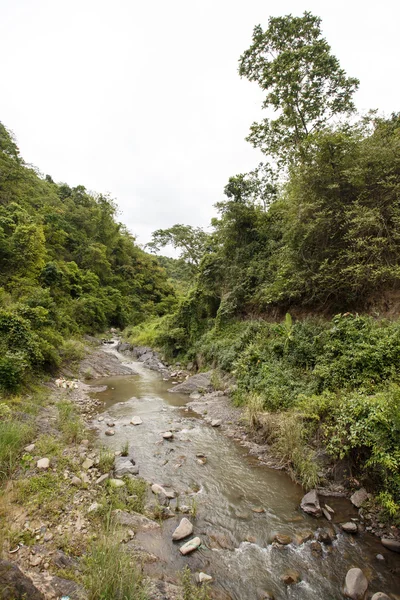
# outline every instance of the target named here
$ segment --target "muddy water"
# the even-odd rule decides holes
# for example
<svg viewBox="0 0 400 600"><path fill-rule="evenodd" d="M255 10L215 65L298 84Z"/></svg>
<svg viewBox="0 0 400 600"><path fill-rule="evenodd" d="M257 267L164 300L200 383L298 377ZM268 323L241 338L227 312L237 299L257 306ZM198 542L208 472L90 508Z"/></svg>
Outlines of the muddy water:
<svg viewBox="0 0 400 600"><path fill-rule="evenodd" d="M285 473L261 466L233 441L185 409L189 397L167 393L171 383L163 381L158 373L147 370L140 363L129 361L112 348L108 350L126 364L130 364L137 374L123 377L112 377L96 380L95 384L107 386L106 390L95 395L104 402L104 414L116 420L115 437L106 437L104 423L99 423L101 442L117 451L128 440L142 477L149 481L172 487L178 494L178 504L188 506L197 513L194 519L194 534L202 538L203 546L189 557L181 557L178 544L172 542L170 535L183 515L163 522L162 530L137 536L143 548L161 557L151 568L155 571L174 574L187 564L193 571L202 570L213 576L216 597L238 600L257 600L261 591L269 591L277 599L338 600L343 598L342 587L346 571L353 566L361 567L371 583L369 590L400 594L400 556L386 550L373 535L363 534L353 537L340 532L337 523L358 516L347 501L331 498L326 500L335 511L333 526L323 519L316 520L303 514L298 508L303 492ZM311 541L298 545L294 542L284 548L270 545L276 533L286 534L294 538L308 529L315 533L319 529L334 529L337 537L331 546L323 545L322 554L315 556L310 549ZM291 569L301 574L301 583L286 587L280 578ZM162 432L168 430L175 432L173 441L162 441ZM144 420L138 427L128 423L135 414ZM200 464L196 454L203 454L207 459L205 464ZM376 559L377 554L384 555L384 561ZM253 511L262 508L262 513Z"/></svg>

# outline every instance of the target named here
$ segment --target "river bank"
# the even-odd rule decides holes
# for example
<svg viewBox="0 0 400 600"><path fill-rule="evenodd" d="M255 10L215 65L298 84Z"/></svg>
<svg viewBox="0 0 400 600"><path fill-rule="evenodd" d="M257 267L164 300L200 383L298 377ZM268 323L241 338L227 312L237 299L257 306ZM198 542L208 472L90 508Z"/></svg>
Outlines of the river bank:
<svg viewBox="0 0 400 600"><path fill-rule="evenodd" d="M68 383L62 379L49 385L52 401L39 418L48 427L38 435L61 437L58 405L66 400L78 408L87 430L75 443L52 449L47 439L47 457L32 449L29 469L18 473L16 479L38 477L36 459L49 458L51 471L62 483L61 504L46 514L55 497L42 501L45 509L21 504L8 489L11 510L7 520L13 524L12 540L18 541L16 532L25 532L18 550L6 557L20 567L46 599L59 598L62 594L79 599L85 597L81 564L90 544L96 541L104 514L103 504L117 512L122 548L130 551L136 563L141 563L145 583L153 589L146 598L182 598L184 593L178 575L188 563L193 573L213 576L212 598L312 598L328 591L332 598L342 598L337 582L343 583L347 565L368 565L367 573L371 591L395 591L399 573L398 556L365 537L359 515L339 498L328 499L335 512L331 522L314 519L298 510L303 492L280 471L267 469L268 451L247 438L239 410L228 406L229 399L220 392L208 392L212 374L189 380L186 371L164 365L157 354L140 351L133 361L122 356L111 343L91 352L80 365L80 376L91 376L91 380ZM188 557L180 556L179 548L185 540L177 544L171 536L184 516L193 524L193 534L201 538L201 547ZM116 490L109 486L113 478L125 483L120 489L137 486L118 498L118 507L110 502L110 491L114 501ZM250 595L244 596L240 581L242 569L254 571L254 583L246 583ZM358 534L354 537L341 531L340 523L352 519L357 523ZM301 578L292 582L293 588L282 580L291 569ZM124 475L114 469L127 460L130 472ZM193 394L189 405L180 385ZM162 487L156 495L149 487L155 484ZM119 457L128 442L127 457ZM144 488L139 484L141 475L147 483ZM139 512L147 514L147 518L134 515ZM171 438L162 437L165 432L171 432ZM307 572L315 569L316 578ZM202 412L204 421L195 416Z"/></svg>

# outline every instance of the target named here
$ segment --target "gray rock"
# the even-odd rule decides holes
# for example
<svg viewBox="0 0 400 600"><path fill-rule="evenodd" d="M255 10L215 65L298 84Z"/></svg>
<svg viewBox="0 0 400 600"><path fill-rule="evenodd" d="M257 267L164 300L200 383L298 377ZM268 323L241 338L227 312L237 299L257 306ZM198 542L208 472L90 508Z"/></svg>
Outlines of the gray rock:
<svg viewBox="0 0 400 600"><path fill-rule="evenodd" d="M133 425L139 425L143 423L142 419L138 416L133 416L130 422Z"/></svg>
<svg viewBox="0 0 400 600"><path fill-rule="evenodd" d="M203 572L200 572L197 577L198 582L201 584L211 582L213 578L209 575Z"/></svg>
<svg viewBox="0 0 400 600"><path fill-rule="evenodd" d="M140 469L135 465L133 465L129 458L123 457L116 457L114 465L114 472L116 477L121 477L128 474L137 475Z"/></svg>
<svg viewBox="0 0 400 600"><path fill-rule="evenodd" d="M166 431L168 432L164 432L162 436L164 438L162 439L170 440L174 438L172 437L174 437L172 432L170 431Z"/></svg>
<svg viewBox="0 0 400 600"><path fill-rule="evenodd" d="M143 531L148 531L158 529L160 528L160 524L138 513L132 512L129 513L125 511L116 510L114 513L116 522L120 525L134 529L136 532Z"/></svg>
<svg viewBox="0 0 400 600"><path fill-rule="evenodd" d="M345 580L344 595L352 600L364 600L368 587L368 581L361 569L357 568L351 568L347 573Z"/></svg>
<svg viewBox="0 0 400 600"><path fill-rule="evenodd" d="M97 483L98 485L102 483L109 478L109 473L101 475L96 481L96 485Z"/></svg>
<svg viewBox="0 0 400 600"><path fill-rule="evenodd" d="M82 482L82 481L79 477L75 476L71 478L71 484L75 486L80 486Z"/></svg>
<svg viewBox="0 0 400 600"><path fill-rule="evenodd" d="M193 376L181 383L168 390L169 392L174 393L192 394L194 392L205 392L212 391L211 376L212 378L212 371L205 373L200 373Z"/></svg>
<svg viewBox="0 0 400 600"><path fill-rule="evenodd" d="M211 426L214 427L220 427L220 426L222 422L220 419L216 419L211 421Z"/></svg>
<svg viewBox="0 0 400 600"><path fill-rule="evenodd" d="M365 488L361 488L355 492L350 498L350 500L353 504L355 507L360 508L364 502L368 499L369 496Z"/></svg>
<svg viewBox="0 0 400 600"><path fill-rule="evenodd" d="M191 522L186 518L183 518L180 523L178 527L175 530L172 535L172 540L177 541L189 536L193 533L193 526Z"/></svg>
<svg viewBox="0 0 400 600"><path fill-rule="evenodd" d="M352 522L347 522L342 524L341 523L341 527L344 532L354 534L358 533L358 527L356 523Z"/></svg>
<svg viewBox="0 0 400 600"><path fill-rule="evenodd" d="M325 517L328 521L331 521L332 519L332 517L330 513L327 509L323 507L322 510L322 512Z"/></svg>
<svg viewBox="0 0 400 600"><path fill-rule="evenodd" d="M172 500L175 496L175 492L172 490L166 490L165 488L158 484L153 484L151 487L152 492L157 495L163 495L167 498Z"/></svg>
<svg viewBox="0 0 400 600"><path fill-rule="evenodd" d="M89 507L87 511L89 513L97 512L102 506L100 503L96 502L93 502Z"/></svg>
<svg viewBox="0 0 400 600"><path fill-rule="evenodd" d="M389 596L384 593L380 592L376 592L372 597L371 600L391 600Z"/></svg>
<svg viewBox="0 0 400 600"><path fill-rule="evenodd" d="M125 482L123 480L119 479L110 478L110 484L112 487L116 487L116 488L125 486Z"/></svg>
<svg viewBox="0 0 400 600"><path fill-rule="evenodd" d="M50 460L47 458L42 458L37 461L37 468L40 469L45 470L49 468L50 464Z"/></svg>
<svg viewBox="0 0 400 600"><path fill-rule="evenodd" d="M24 448L24 451L28 453L33 452L33 451L35 448L35 444L33 443L29 445Z"/></svg>
<svg viewBox="0 0 400 600"><path fill-rule="evenodd" d="M90 469L94 464L94 461L88 458L86 458L82 464L82 468L86 470Z"/></svg>
<svg viewBox="0 0 400 600"><path fill-rule="evenodd" d="M400 541L392 538L382 537L381 540L381 544L382 542L383 546L392 551L400 553Z"/></svg>
<svg viewBox="0 0 400 600"><path fill-rule="evenodd" d="M198 537L196 537L191 540L187 542L182 546L181 546L179 550L182 555L186 555L192 552L198 548L201 544L201 539Z"/></svg>
<svg viewBox="0 0 400 600"><path fill-rule="evenodd" d="M0 596L1 600L22 600L26 599L33 600L44 600L44 596L34 585L31 579L22 573L20 569L14 563L0 559Z"/></svg>
<svg viewBox="0 0 400 600"><path fill-rule="evenodd" d="M308 514L317 517L321 516L322 513L321 508L316 490L311 490L302 498L301 503L301 509Z"/></svg>

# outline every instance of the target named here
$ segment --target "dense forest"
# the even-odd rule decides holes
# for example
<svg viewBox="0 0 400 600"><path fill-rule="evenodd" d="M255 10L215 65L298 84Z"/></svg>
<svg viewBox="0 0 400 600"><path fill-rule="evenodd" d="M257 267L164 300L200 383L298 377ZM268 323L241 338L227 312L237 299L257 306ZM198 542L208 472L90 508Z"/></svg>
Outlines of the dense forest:
<svg viewBox="0 0 400 600"><path fill-rule="evenodd" d="M137 323L153 314L162 315L175 303L175 293L164 270L153 257L141 250L125 227L116 221L117 206L109 197L89 193L82 185L72 188L65 184L55 184L50 176L43 177L32 167L24 162L11 133L0 122L0 391L14 391L33 374L45 371L54 371L75 346L68 343L69 339L87 333L101 332L111 326L122 328L128 324Z"/></svg>
<svg viewBox="0 0 400 600"><path fill-rule="evenodd" d="M132 341L156 345L172 359L194 361L199 369L214 367L222 383L227 373L235 378L231 389L235 403L245 406L250 424L267 440L304 486L313 487L322 481L320 456L346 463L348 473L379 492L379 500L388 516L400 515L400 392L398 366L400 358L400 323L398 319L400 279L400 114L382 117L376 111L360 116L356 114L353 99L359 80L347 76L321 33L320 20L307 12L301 17L272 17L266 30L256 26L251 47L240 57L239 75L257 83L266 94L263 106L273 117L252 125L248 140L265 154L266 160L252 171L231 176L225 188L226 200L216 205L219 216L213 220L211 235L181 224L154 233L150 249L156 251L169 244L181 250L181 260L187 264L187 271L177 271L174 276L192 284L173 313L128 330Z"/></svg>

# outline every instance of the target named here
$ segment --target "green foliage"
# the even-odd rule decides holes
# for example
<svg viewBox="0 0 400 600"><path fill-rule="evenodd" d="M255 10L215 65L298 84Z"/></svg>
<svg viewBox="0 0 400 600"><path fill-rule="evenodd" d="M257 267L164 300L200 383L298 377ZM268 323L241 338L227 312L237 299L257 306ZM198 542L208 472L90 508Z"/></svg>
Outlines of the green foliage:
<svg viewBox="0 0 400 600"><path fill-rule="evenodd" d="M252 45L240 58L239 74L255 82L267 93L262 108L271 108L275 111L279 111L279 116L273 120L265 119L260 123L253 123L249 139L255 147L259 147L267 154L275 155L286 160L297 153L304 156L304 142L309 134L320 129L336 115L346 114L355 110L352 96L359 83L357 79L347 77L337 58L331 54L331 48L321 34L321 19L306 11L302 17L294 17L290 15L282 17L270 17L268 27L264 32L260 24L254 28Z"/></svg>
<svg viewBox="0 0 400 600"><path fill-rule="evenodd" d="M84 570L83 577L89 600L146 600L147 596L144 587L140 570L134 563L129 553L124 550L118 537L114 535L103 536L92 545L84 559Z"/></svg>
<svg viewBox="0 0 400 600"><path fill-rule="evenodd" d="M160 249L169 245L180 251L180 258L184 260L191 268L194 273L198 266L206 247L209 236L200 228L180 224L176 224L168 229L160 229L152 233L152 242L146 245L151 251L158 252Z"/></svg>
<svg viewBox="0 0 400 600"><path fill-rule="evenodd" d="M190 570L187 565L183 570L180 577L181 583L183 590L183 600L210 600L209 587L207 583L200 586L196 585L192 580L192 575Z"/></svg>
<svg viewBox="0 0 400 600"><path fill-rule="evenodd" d="M165 314L175 303L175 295L165 272L153 257L142 251L129 233L116 219L117 208L113 200L107 196L90 194L82 185L72 188L65 184L55 184L50 176L44 179L21 158L12 135L0 123L0 391L14 392L30 378L43 371L52 372L60 366L62 360L73 363L81 357L82 349L76 341L62 342L63 338L77 338L81 333L101 331L110 326L123 327L152 316Z"/></svg>

